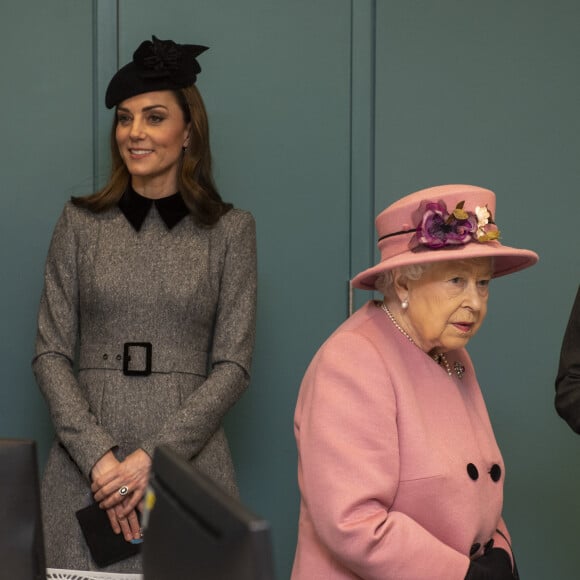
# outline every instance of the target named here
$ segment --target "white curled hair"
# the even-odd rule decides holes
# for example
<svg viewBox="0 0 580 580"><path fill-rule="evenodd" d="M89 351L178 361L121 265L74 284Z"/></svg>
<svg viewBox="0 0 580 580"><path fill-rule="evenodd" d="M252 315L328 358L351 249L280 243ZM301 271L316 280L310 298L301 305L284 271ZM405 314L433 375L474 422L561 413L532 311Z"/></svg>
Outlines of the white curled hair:
<svg viewBox="0 0 580 580"><path fill-rule="evenodd" d="M394 270L388 270L378 275L375 281L375 289L382 294L387 299L398 299L394 287ZM423 264L413 264L400 267L396 269L397 273L408 279L417 280L432 266L432 263L425 263Z"/></svg>

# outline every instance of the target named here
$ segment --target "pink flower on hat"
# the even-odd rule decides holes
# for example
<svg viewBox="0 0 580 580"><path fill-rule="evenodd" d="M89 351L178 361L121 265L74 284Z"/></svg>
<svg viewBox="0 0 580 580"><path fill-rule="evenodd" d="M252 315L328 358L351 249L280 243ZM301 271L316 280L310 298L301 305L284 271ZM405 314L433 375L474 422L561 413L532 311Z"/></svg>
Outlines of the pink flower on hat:
<svg viewBox="0 0 580 580"><path fill-rule="evenodd" d="M473 241L486 242L499 238L499 232L493 223L491 213L487 206L477 207L475 213L464 210L464 201L459 202L453 211L449 213L444 202L432 202L428 201L421 203L419 210L420 221L416 229L416 240L419 244L434 249L450 246L466 244Z"/></svg>

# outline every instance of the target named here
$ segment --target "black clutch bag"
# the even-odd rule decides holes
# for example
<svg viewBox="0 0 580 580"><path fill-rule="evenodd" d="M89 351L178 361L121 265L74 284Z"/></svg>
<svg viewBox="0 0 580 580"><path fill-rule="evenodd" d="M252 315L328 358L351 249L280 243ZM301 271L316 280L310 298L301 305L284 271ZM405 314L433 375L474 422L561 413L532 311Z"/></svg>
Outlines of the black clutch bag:
<svg viewBox="0 0 580 580"><path fill-rule="evenodd" d="M99 567L104 567L122 560L139 553L141 549L141 543L133 544L125 540L123 534L115 534L112 529L106 511L100 508L97 503L93 504L76 512L76 516L78 520L93 559Z"/></svg>

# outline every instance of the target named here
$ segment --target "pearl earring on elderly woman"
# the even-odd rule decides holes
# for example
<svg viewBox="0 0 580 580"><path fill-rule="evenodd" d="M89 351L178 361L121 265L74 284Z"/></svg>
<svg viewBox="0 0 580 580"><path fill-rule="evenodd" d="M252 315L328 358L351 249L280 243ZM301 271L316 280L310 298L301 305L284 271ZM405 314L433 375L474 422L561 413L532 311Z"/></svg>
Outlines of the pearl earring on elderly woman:
<svg viewBox="0 0 580 580"><path fill-rule="evenodd" d="M408 308L409 304L408 298L406 298L402 300L401 304L401 308L404 310L406 310Z"/></svg>

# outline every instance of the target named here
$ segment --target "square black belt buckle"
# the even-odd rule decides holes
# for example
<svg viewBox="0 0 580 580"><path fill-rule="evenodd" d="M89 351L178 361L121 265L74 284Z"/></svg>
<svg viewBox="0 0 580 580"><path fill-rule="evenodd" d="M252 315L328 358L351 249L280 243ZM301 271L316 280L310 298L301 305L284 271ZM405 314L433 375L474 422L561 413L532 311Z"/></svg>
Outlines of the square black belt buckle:
<svg viewBox="0 0 580 580"><path fill-rule="evenodd" d="M123 346L123 374L129 376L147 376L151 374L152 364L152 344L148 342L125 342ZM129 369L129 362L132 360L128 350L133 347L140 347L145 348L146 364L144 369L135 370Z"/></svg>

